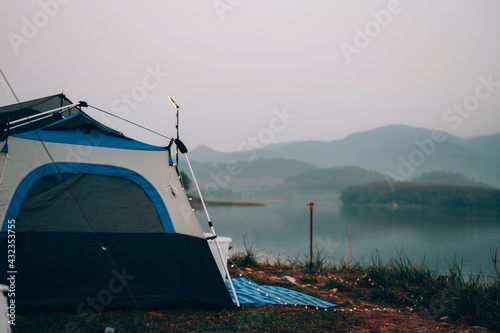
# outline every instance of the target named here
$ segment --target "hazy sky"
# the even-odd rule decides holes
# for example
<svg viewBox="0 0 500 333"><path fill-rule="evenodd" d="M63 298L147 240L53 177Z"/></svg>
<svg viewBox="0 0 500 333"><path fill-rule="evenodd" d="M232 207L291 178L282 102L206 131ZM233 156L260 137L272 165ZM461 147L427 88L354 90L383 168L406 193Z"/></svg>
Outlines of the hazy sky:
<svg viewBox="0 0 500 333"><path fill-rule="evenodd" d="M166 0L148 1L58 0L23 1L3 0L0 5L0 65L21 101L63 92L73 101L85 100L90 104L127 117L168 135L175 135L175 110L168 100L169 93L180 106L181 138L190 149L204 143L218 150L231 151L256 145L302 140L336 140L352 133L392 124L402 124L433 129L438 128L462 137L500 132L500 1L426 0L377 1L291 0ZM121 128L126 134L160 144L163 140L129 128L115 120L113 126ZM0 84L0 105L12 104L16 101L3 80ZM89 110L97 119L110 118Z"/></svg>

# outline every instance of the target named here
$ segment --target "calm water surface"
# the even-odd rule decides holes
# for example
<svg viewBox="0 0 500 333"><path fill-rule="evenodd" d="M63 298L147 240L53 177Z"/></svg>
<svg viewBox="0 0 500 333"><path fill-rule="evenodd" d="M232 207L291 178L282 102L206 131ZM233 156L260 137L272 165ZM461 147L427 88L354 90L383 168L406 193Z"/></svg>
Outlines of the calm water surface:
<svg viewBox="0 0 500 333"><path fill-rule="evenodd" d="M403 251L406 256L420 264L424 258L429 267L445 271L451 258L456 257L463 265L463 273L476 273L480 271L486 274L494 274L490 251L490 245L500 246L500 212L493 212L446 209L400 207L396 209L384 207L358 207L323 204L316 204L313 215L314 221L313 241L315 246L326 251L332 261L337 262L344 258L347 249L349 228L351 228L351 244L353 260L370 263L376 250L385 263L390 257L397 258L399 252ZM235 251L244 250L243 235L247 236L250 243L260 250L259 255L271 257L276 255L293 257L298 256L303 257L309 254L309 245L310 211L306 203L299 204L268 204L262 207L208 207L209 211L217 233L222 236L232 237ZM201 210L197 210L197 215L202 225L206 230L206 218Z"/></svg>

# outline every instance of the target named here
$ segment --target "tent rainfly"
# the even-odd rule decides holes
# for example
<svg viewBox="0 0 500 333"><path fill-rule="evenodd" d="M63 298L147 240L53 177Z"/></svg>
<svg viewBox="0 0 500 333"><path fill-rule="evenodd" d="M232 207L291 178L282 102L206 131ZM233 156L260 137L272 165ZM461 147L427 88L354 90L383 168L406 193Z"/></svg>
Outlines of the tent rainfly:
<svg viewBox="0 0 500 333"><path fill-rule="evenodd" d="M6 255L15 243L15 255L2 260L1 272L3 281L15 275L15 302L17 311L64 310L81 314L116 308L148 308L193 306L214 307L230 307L234 306L203 232L184 192L168 149L134 140L100 123L81 110L84 102L74 104L61 94L0 108L0 219L2 223L0 242ZM41 113L54 108L60 108L57 112Z"/></svg>

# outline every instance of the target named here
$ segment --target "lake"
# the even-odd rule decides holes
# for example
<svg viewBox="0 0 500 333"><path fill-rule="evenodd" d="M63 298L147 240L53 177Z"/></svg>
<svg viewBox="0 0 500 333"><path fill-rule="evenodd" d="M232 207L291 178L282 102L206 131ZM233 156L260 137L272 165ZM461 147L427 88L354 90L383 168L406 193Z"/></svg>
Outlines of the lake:
<svg viewBox="0 0 500 333"><path fill-rule="evenodd" d="M348 241L349 228L351 228L351 245L353 262L360 261L371 263L372 256L377 250L384 263L392 257L396 259L401 251L409 258L420 264L424 258L430 268L436 268L445 273L451 258L456 257L463 265L463 273L476 273L480 271L488 275L495 275L490 253L490 245L500 246L500 212L417 207L346 206L325 203L316 203L313 215L314 224L313 237L314 247L323 250L328 253L330 260L337 263L345 257ZM258 207L213 206L208 209L218 235L232 237L235 252L244 250L243 235L258 249L261 256L272 259L275 255L295 257L309 256L310 208L302 201L298 204L273 203ZM204 229L208 230L205 214L200 208L196 213Z"/></svg>

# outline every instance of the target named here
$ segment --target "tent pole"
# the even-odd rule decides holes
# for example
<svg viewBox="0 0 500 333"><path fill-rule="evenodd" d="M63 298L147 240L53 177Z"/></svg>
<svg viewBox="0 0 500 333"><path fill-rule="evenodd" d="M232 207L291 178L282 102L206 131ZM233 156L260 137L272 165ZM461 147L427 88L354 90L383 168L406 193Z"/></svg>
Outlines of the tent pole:
<svg viewBox="0 0 500 333"><path fill-rule="evenodd" d="M176 112L176 124L177 136L177 140L179 140L179 108L177 105ZM178 164L179 151L177 147L176 152L176 166L179 174L180 174Z"/></svg>
<svg viewBox="0 0 500 333"><path fill-rule="evenodd" d="M45 119L49 118L53 115L47 115L40 118L32 120L29 122L24 123L20 124L10 127L11 131L12 130L19 127L34 123L35 122ZM69 110L62 110L53 114L58 113L64 112Z"/></svg>
<svg viewBox="0 0 500 333"><path fill-rule="evenodd" d="M187 153L185 153L186 160L188 165L199 195L203 207L208 220L208 223L213 236L214 236L214 240L220 257L222 263L224 263L223 256L221 249L218 242L216 234L207 209L202 195L197 181L189 160ZM239 309L240 304L234 287L228 270L227 265L223 265L224 269L233 294L235 299L236 305Z"/></svg>
<svg viewBox="0 0 500 333"><path fill-rule="evenodd" d="M30 120L34 118L37 118L44 115L48 115L56 113L65 109L69 109L78 106L80 106L80 103L77 103L73 104L58 108L44 112L30 116L28 116L24 118L16 120L13 121L8 123L9 125L10 126L21 122Z"/></svg>
<svg viewBox="0 0 500 333"><path fill-rule="evenodd" d="M176 121L175 125L177 133L177 140L179 140L179 110L180 106L172 99L170 95L168 95L168 97L171 103L173 104L176 109ZM176 168L177 172L180 176L180 171L179 169L178 162L179 150L177 146L175 153L176 164Z"/></svg>

